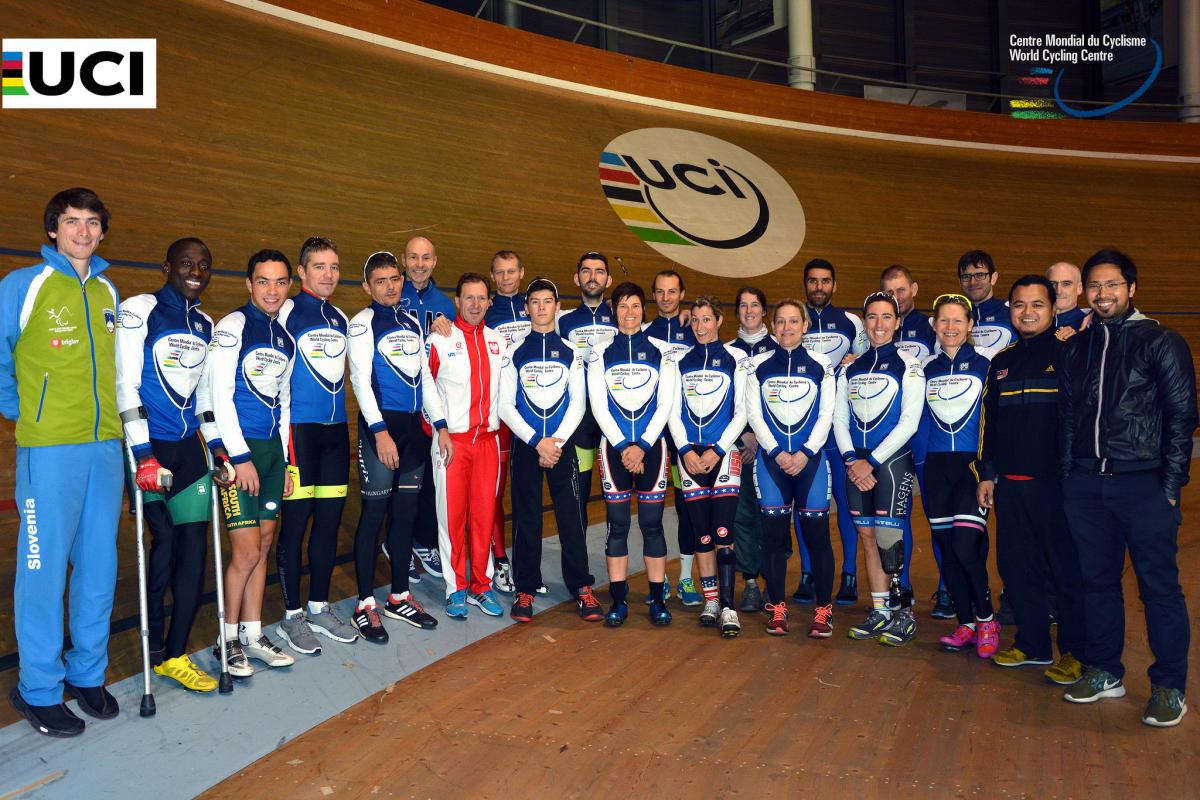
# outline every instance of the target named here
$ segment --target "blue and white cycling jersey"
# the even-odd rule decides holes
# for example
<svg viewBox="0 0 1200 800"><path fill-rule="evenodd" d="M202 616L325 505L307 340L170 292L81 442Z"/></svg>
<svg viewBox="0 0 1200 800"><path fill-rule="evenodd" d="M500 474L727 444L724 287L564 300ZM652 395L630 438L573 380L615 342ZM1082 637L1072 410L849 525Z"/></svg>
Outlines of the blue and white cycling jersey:
<svg viewBox="0 0 1200 800"><path fill-rule="evenodd" d="M1064 327L1069 327L1078 332L1081 328L1085 320L1092 312L1077 307L1064 312L1056 312L1054 326L1056 329Z"/></svg>
<svg viewBox="0 0 1200 800"><path fill-rule="evenodd" d="M920 362L922 362L936 351L936 337L930 320L914 308L902 318L893 339L898 349Z"/></svg>
<svg viewBox="0 0 1200 800"><path fill-rule="evenodd" d="M671 381L672 371L663 371L663 360L666 355L661 346L640 331L631 335L618 332L611 341L593 346L588 365L588 394L593 415L604 437L613 448L619 451L635 443L648 452L661 438L673 400L674 385Z"/></svg>
<svg viewBox="0 0 1200 800"><path fill-rule="evenodd" d="M978 447L979 427L983 395L993 350L976 350L971 344L964 344L952 359L944 352L926 359L923 365L926 383L926 401L922 424L926 452L976 452Z"/></svg>
<svg viewBox="0 0 1200 800"><path fill-rule="evenodd" d="M508 351L502 363L499 394L499 415L514 435L531 446L536 446L542 438L551 437L567 440L579 425L586 407L586 368L582 357L575 346L554 332L544 333L531 331Z"/></svg>
<svg viewBox="0 0 1200 800"><path fill-rule="evenodd" d="M428 337L432 324L438 315L446 316L451 322L457 317L453 299L438 288L432 277L423 289L417 289L415 285L406 279L402 289L400 306L416 320L421 327L422 336Z"/></svg>
<svg viewBox="0 0 1200 800"><path fill-rule="evenodd" d="M1011 323L1011 317L1008 304L995 296L976 305L973 312L973 327L971 333L971 343L977 349L984 348L999 352L1014 341L1015 333Z"/></svg>
<svg viewBox="0 0 1200 800"><path fill-rule="evenodd" d="M493 297L484 319L484 324L503 336L507 347L511 348L513 344L524 338L531 331L531 323L528 316L525 293L519 292L510 296L497 294Z"/></svg>
<svg viewBox="0 0 1200 800"><path fill-rule="evenodd" d="M346 421L345 396L345 375L348 321L345 314L327 301L302 289L297 296L284 302L279 313L279 320L296 341L297 363L291 375L291 423L338 423Z"/></svg>
<svg viewBox="0 0 1200 800"><path fill-rule="evenodd" d="M279 436L286 451L290 418L290 378L295 358L295 342L277 318L268 315L249 302L245 306L229 314L216 324L204 372L198 393L198 414L210 408L214 414L218 438L208 441L210 448L223 446L233 463L244 463L252 458L245 438L266 439Z"/></svg>
<svg viewBox="0 0 1200 800"><path fill-rule="evenodd" d="M673 317L660 316L647 324L643 325L643 330L646 334L666 348L665 352L673 356L680 356L690 348L697 344L694 333L689 325L680 324L680 314Z"/></svg>
<svg viewBox="0 0 1200 800"><path fill-rule="evenodd" d="M825 357L836 370L845 356L849 353L860 355L870 348L861 320L851 312L828 305L819 311L809 306L807 308L811 325L802 340L803 346L811 352L819 353Z"/></svg>
<svg viewBox="0 0 1200 800"><path fill-rule="evenodd" d="M837 400L834 413L834 431L836 443L844 461L848 463L856 459L856 450L870 450L868 460L876 467L907 447L917 432L925 403L925 379L920 363L898 350L893 342L868 351L842 371L837 384Z"/></svg>
<svg viewBox="0 0 1200 800"><path fill-rule="evenodd" d="M778 345L767 357L756 362L749 377L747 389L747 414L750 426L767 456L773 458L781 452L802 452L811 457L821 450L830 435L836 392L833 366L822 354L811 352L802 346L789 350Z"/></svg>
<svg viewBox="0 0 1200 800"><path fill-rule="evenodd" d="M587 363L590 357L593 347L606 344L612 340L618 330L608 301L603 301L594 308L583 304L574 309L560 313L556 321L557 333L576 347Z"/></svg>
<svg viewBox="0 0 1200 800"><path fill-rule="evenodd" d="M664 370L671 373L669 379L676 387L672 410L668 417L668 425L678 453L682 455L698 445L704 448L710 447L723 458L746 428L746 412L744 398L746 376L751 362L741 351L717 341L710 343L697 344L679 354L670 354L664 362Z"/></svg>
<svg viewBox="0 0 1200 800"><path fill-rule="evenodd" d="M144 294L129 298L120 305L116 329L117 408L122 418L126 439L136 458L152 455L149 439L179 441L192 437L200 425L196 409L196 390L201 379L213 331L213 320L199 308L199 302L186 299L169 284L152 294ZM206 427L206 438L214 434Z"/></svg>
<svg viewBox="0 0 1200 800"><path fill-rule="evenodd" d="M748 335L739 329L739 337L729 342L729 345L740 350L757 363L761 357L774 351L779 345L764 327L757 335Z"/></svg>
<svg viewBox="0 0 1200 800"><path fill-rule="evenodd" d="M370 306L355 315L349 325L349 354L351 382L363 417L373 434L386 429L381 410L415 413L422 409L422 367L425 349L420 323L400 306L385 306L373 301Z"/></svg>

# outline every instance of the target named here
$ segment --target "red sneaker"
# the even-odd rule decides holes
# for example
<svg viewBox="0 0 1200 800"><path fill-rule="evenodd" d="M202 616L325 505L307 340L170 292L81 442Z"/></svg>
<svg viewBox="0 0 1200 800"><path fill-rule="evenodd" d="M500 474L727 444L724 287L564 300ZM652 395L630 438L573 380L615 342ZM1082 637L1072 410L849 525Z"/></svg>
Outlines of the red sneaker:
<svg viewBox="0 0 1200 800"><path fill-rule="evenodd" d="M833 612L833 605L825 605L814 608L814 619L810 626L808 633L809 638L822 639L831 637L833 632L832 618Z"/></svg>
<svg viewBox="0 0 1200 800"><path fill-rule="evenodd" d="M781 602L777 604L768 603L765 604L764 608L771 616L766 626L767 634L776 635L785 635L789 633L787 607L785 602Z"/></svg>
<svg viewBox="0 0 1200 800"><path fill-rule="evenodd" d="M580 587L576 599L577 611L581 618L586 621L599 621L604 619L604 613L600 603L594 595L590 586Z"/></svg>

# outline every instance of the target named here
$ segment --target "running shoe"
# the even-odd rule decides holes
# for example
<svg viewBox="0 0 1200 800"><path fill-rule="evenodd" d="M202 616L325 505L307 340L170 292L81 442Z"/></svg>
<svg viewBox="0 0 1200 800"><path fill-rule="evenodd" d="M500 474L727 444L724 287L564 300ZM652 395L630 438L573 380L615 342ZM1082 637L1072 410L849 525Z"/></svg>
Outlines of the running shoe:
<svg viewBox="0 0 1200 800"><path fill-rule="evenodd" d="M1001 625L998 620L993 619L988 621L977 623L976 653L981 658L991 658L998 652L1000 639ZM1080 674L1082 671L1082 665L1080 665Z"/></svg>
<svg viewBox="0 0 1200 800"><path fill-rule="evenodd" d="M312 631L335 641L343 643L353 643L358 637L358 633L355 628L345 622L336 612L331 604L326 603L320 613L316 614L308 613L307 618L308 624Z"/></svg>
<svg viewBox="0 0 1200 800"><path fill-rule="evenodd" d="M697 591L694 581L690 576L678 582L677 587L678 596L682 605L691 607L701 605L704 601L702 594Z"/></svg>
<svg viewBox="0 0 1200 800"><path fill-rule="evenodd" d="M895 611L888 626L880 633L879 640L881 645L900 647L910 642L916 637L917 627L911 608Z"/></svg>
<svg viewBox="0 0 1200 800"><path fill-rule="evenodd" d="M515 592L515 586L512 566L509 560L505 559L496 561L492 582L495 590L505 594L511 594Z"/></svg>
<svg viewBox="0 0 1200 800"><path fill-rule="evenodd" d="M247 658L239 641L235 638L226 641L226 660L228 672L232 677L241 678L247 678L253 676L254 670ZM219 638L212 648L212 655L217 661L217 670L220 671L220 643Z"/></svg>
<svg viewBox="0 0 1200 800"><path fill-rule="evenodd" d="M1118 698L1124 696L1126 692L1121 679L1114 676L1109 672L1095 668L1088 668L1079 681L1064 693L1064 699L1069 702L1083 704L1092 703L1105 698Z"/></svg>
<svg viewBox="0 0 1200 800"><path fill-rule="evenodd" d="M261 661L271 668L275 668L291 666L295 661L294 657L286 653L276 645L264 634L260 634L256 641L241 645L247 658L251 658Z"/></svg>
<svg viewBox="0 0 1200 800"><path fill-rule="evenodd" d="M435 578L443 578L442 563L440 557L440 552L437 548L428 549L414 544L413 552L420 561L425 572Z"/></svg>
<svg viewBox="0 0 1200 800"><path fill-rule="evenodd" d="M503 611L492 589L487 591L468 595L467 601L469 604L477 606L487 615L497 617L503 615Z"/></svg>
<svg viewBox="0 0 1200 800"><path fill-rule="evenodd" d="M613 604L605 616L604 621L606 626L614 628L619 627L623 625L628 616L628 604L623 601Z"/></svg>
<svg viewBox="0 0 1200 800"><path fill-rule="evenodd" d="M548 594L549 588L543 583L539 585L537 590L537 594L544 595Z"/></svg>
<svg viewBox="0 0 1200 800"><path fill-rule="evenodd" d="M306 654L321 654L321 645L313 631L308 624L305 612L301 610L296 616L285 616L278 626L277 630L282 639L290 648L299 653Z"/></svg>
<svg viewBox="0 0 1200 800"><path fill-rule="evenodd" d="M879 609L873 609L864 621L848 629L847 637L857 640L866 640L878 637L888 625L890 621L890 616Z"/></svg>
<svg viewBox="0 0 1200 800"><path fill-rule="evenodd" d="M1082 677L1084 667L1070 652L1061 654L1057 662L1042 673L1048 682L1067 686L1072 685Z"/></svg>
<svg viewBox="0 0 1200 800"><path fill-rule="evenodd" d="M362 637L367 641L379 644L386 644L389 639L388 633L382 623L378 607L374 605L357 608L352 617L352 623Z"/></svg>
<svg viewBox="0 0 1200 800"><path fill-rule="evenodd" d="M578 614L584 621L598 621L605 618L601 604L595 596L590 586L584 586L579 589L575 599Z"/></svg>
<svg viewBox="0 0 1200 800"><path fill-rule="evenodd" d="M992 662L999 666L1009 668L1030 665L1049 665L1055 662L1050 657L1038 657L1028 655L1015 645L1009 649L999 652L992 657Z"/></svg>
<svg viewBox="0 0 1200 800"><path fill-rule="evenodd" d="M977 635L976 630L965 624L959 624L952 634L941 636L939 642L944 650L951 652L959 652L965 647L973 645L977 645Z"/></svg>
<svg viewBox="0 0 1200 800"><path fill-rule="evenodd" d="M932 595L933 607L929 615L935 619L953 619L956 615L955 606L948 591L944 589L940 589Z"/></svg>
<svg viewBox="0 0 1200 800"><path fill-rule="evenodd" d="M707 627L716 626L721 607L716 599L704 601L704 606L699 616L699 625Z"/></svg>
<svg viewBox="0 0 1200 800"><path fill-rule="evenodd" d="M467 594L466 590L461 590L451 593L446 600L446 615L450 618L464 620L468 618Z"/></svg>
<svg viewBox="0 0 1200 800"><path fill-rule="evenodd" d="M736 611L728 607L726 607L721 610L719 617L719 627L722 638L733 638L738 636L741 631L741 625Z"/></svg>
<svg viewBox="0 0 1200 800"><path fill-rule="evenodd" d="M747 582L744 589L740 607L741 611L746 612L755 613L761 611L763 607L763 596L761 591L756 582Z"/></svg>
<svg viewBox="0 0 1200 800"><path fill-rule="evenodd" d="M670 624L672 620L672 616L665 603L665 602L651 602L649 609L649 616L652 623L656 626L666 626Z"/></svg>
<svg viewBox="0 0 1200 800"><path fill-rule="evenodd" d="M856 574L854 574L843 571L841 575L841 581L839 589L835 599L836 604L841 605L852 605L857 604L858 600L857 579Z"/></svg>
<svg viewBox="0 0 1200 800"><path fill-rule="evenodd" d="M527 623L532 621L534 596L531 594L523 592L518 592L510 610L510 617L518 622Z"/></svg>
<svg viewBox="0 0 1200 800"><path fill-rule="evenodd" d="M417 565L417 560L415 554L410 557L410 563L408 569L408 579L410 584L419 584L421 581L421 573Z"/></svg>
<svg viewBox="0 0 1200 800"><path fill-rule="evenodd" d="M422 605L408 592L401 596L399 602L392 602L390 594L384 605L383 610L384 615L390 618L399 620L418 628L425 630L432 630L437 628L438 623L436 619L425 611Z"/></svg>
<svg viewBox="0 0 1200 800"><path fill-rule="evenodd" d="M1187 711L1187 705L1183 693L1176 689L1152 684L1152 695L1141 720L1146 724L1155 727L1173 727L1178 725Z"/></svg>
<svg viewBox="0 0 1200 800"><path fill-rule="evenodd" d="M802 571L800 582L792 597L800 604L811 604L815 602L815 592L812 580L812 576L810 572Z"/></svg>
<svg viewBox="0 0 1200 800"><path fill-rule="evenodd" d="M187 654L165 660L160 664L153 667L154 674L175 680L186 689L199 692L213 692L219 684L216 680L194 664Z"/></svg>
<svg viewBox="0 0 1200 800"><path fill-rule="evenodd" d="M832 637L833 631L832 619L833 613L833 605L817 606L814 610L814 619L810 626L808 633L809 638L823 639Z"/></svg>
<svg viewBox="0 0 1200 800"><path fill-rule="evenodd" d="M785 602L774 604L767 602L764 606L765 610L771 615L766 625L766 630L768 634L775 635L785 635L789 633L788 616L788 610Z"/></svg>

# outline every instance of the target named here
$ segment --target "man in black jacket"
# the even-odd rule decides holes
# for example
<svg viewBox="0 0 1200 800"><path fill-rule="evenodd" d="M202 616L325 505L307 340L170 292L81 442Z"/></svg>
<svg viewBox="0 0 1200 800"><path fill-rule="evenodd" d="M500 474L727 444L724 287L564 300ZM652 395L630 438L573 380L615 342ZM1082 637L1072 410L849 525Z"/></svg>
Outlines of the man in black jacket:
<svg viewBox="0 0 1200 800"><path fill-rule="evenodd" d="M1083 673L1084 609L1078 555L1067 527L1058 475L1058 367L1063 343L1056 338L1053 327L1055 290L1043 276L1027 275L1018 279L1009 292L1010 317L1018 339L993 358L984 392L980 431L979 458L975 463L978 503L985 509L997 505L996 557L998 569L1017 624L1014 645L992 657L997 666L1051 665L1044 673L1048 681L1064 685L1075 683ZM1059 659L1054 663L1047 586L1053 588L1057 602Z"/></svg>
<svg viewBox="0 0 1200 800"><path fill-rule="evenodd" d="M1088 613L1086 635L1087 673L1064 697L1079 704L1124 695L1123 676L1124 605L1121 580L1127 547L1146 614L1149 644L1156 661L1148 670L1153 692L1142 721L1157 728L1178 725L1187 709L1184 699L1189 641L1189 619L1178 579L1177 550L1180 490L1187 482L1197 415L1195 375L1190 350L1181 335L1143 316L1132 304L1137 282L1137 268L1129 257L1117 250L1101 250L1090 258L1083 268L1083 282L1096 321L1066 345L1062 364L1060 401L1064 495L1071 509L1070 529L1079 549Z"/></svg>

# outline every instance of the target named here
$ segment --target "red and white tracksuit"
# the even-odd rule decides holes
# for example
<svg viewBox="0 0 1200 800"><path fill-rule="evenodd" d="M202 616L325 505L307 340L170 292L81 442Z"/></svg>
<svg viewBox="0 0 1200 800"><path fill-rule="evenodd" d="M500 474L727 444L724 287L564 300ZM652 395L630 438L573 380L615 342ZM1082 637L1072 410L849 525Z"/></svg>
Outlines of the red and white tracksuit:
<svg viewBox="0 0 1200 800"><path fill-rule="evenodd" d="M506 348L503 336L485 325L471 326L458 316L448 337L431 333L428 337L429 355L423 370L423 406L434 431L432 459L441 557L443 562L447 596L461 589L473 594L490 590L493 571L490 549L500 474L498 398L501 361ZM449 432L454 449L448 466L440 456L437 432L444 428ZM471 575L467 576L468 559Z"/></svg>

